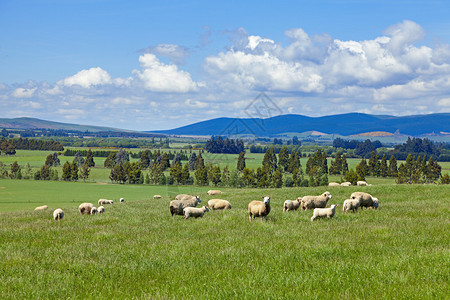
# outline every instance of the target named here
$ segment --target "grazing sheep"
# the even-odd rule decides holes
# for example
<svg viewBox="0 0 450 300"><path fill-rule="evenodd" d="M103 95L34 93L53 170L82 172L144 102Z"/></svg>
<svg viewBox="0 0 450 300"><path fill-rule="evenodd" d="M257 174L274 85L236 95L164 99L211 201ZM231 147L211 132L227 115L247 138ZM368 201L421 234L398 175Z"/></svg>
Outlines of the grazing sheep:
<svg viewBox="0 0 450 300"><path fill-rule="evenodd" d="M223 193L219 190L210 190L206 193L209 195L215 195Z"/></svg>
<svg viewBox="0 0 450 300"><path fill-rule="evenodd" d="M98 203L99 206L107 204L112 204L115 202L112 200L104 199L100 199L99 198Z"/></svg>
<svg viewBox="0 0 450 300"><path fill-rule="evenodd" d="M159 199L163 197L160 195L155 195L154 194L153 199Z"/></svg>
<svg viewBox="0 0 450 300"><path fill-rule="evenodd" d="M104 206L99 206L97 210L98 210L98 214L101 214L105 212L105 210Z"/></svg>
<svg viewBox="0 0 450 300"><path fill-rule="evenodd" d="M221 199L212 199L208 201L208 205L210 209L214 210L227 209L231 209L231 205L229 202L229 201Z"/></svg>
<svg viewBox="0 0 450 300"><path fill-rule="evenodd" d="M328 200L332 198L331 194L327 191L322 194L323 195L317 196L307 196L301 197L301 206L303 210L318 208L325 208L328 201Z"/></svg>
<svg viewBox="0 0 450 300"><path fill-rule="evenodd" d="M351 210L354 212L356 212L358 209L360 205L359 200L357 199L348 199L344 201L343 206L343 212L345 213Z"/></svg>
<svg viewBox="0 0 450 300"><path fill-rule="evenodd" d="M172 216L177 215L183 215L183 209L187 207L196 207L201 201L201 199L197 196L189 196L189 198L184 198L181 200L172 200L170 203L169 208Z"/></svg>
<svg viewBox="0 0 450 300"><path fill-rule="evenodd" d="M379 202L378 198L373 197L373 203L371 207L371 208L376 209L379 207Z"/></svg>
<svg viewBox="0 0 450 300"><path fill-rule="evenodd" d="M366 181L357 181L357 186L368 186L368 185Z"/></svg>
<svg viewBox="0 0 450 300"><path fill-rule="evenodd" d="M183 209L184 214L184 218L187 219L190 217L196 217L194 218L202 217L204 217L203 216L205 212L209 212L209 209L205 206L204 206L200 208L192 207L187 207Z"/></svg>
<svg viewBox="0 0 450 300"><path fill-rule="evenodd" d="M58 208L59 209L57 209L53 212L53 216L54 220L60 220L64 217L64 213L63 210Z"/></svg>
<svg viewBox="0 0 450 300"><path fill-rule="evenodd" d="M340 184L336 182L331 182L327 185L331 187L340 186Z"/></svg>
<svg viewBox="0 0 450 300"><path fill-rule="evenodd" d="M352 185L351 182L344 182L339 185L343 186L351 186Z"/></svg>
<svg viewBox="0 0 450 300"><path fill-rule="evenodd" d="M301 198L297 198L296 200L286 200L283 205L283 212L289 211L296 210L300 207L301 202Z"/></svg>
<svg viewBox="0 0 450 300"><path fill-rule="evenodd" d="M84 203L80 204L80 205L78 209L81 214L90 214L92 207L93 209L93 204L91 203Z"/></svg>
<svg viewBox="0 0 450 300"><path fill-rule="evenodd" d="M337 205L331 205L331 207L329 208L315 208L313 212L313 216L311 217L311 221L313 221L315 219L327 217L328 218L332 218L335 214L335 208L339 205L335 204Z"/></svg>
<svg viewBox="0 0 450 300"><path fill-rule="evenodd" d="M39 206L34 209L34 211L40 211L48 209L48 206L46 205L42 205L44 206Z"/></svg>
<svg viewBox="0 0 450 300"><path fill-rule="evenodd" d="M191 199L196 198L200 199L199 196L194 196L186 194L180 194L176 196L175 199L176 200L180 200Z"/></svg>
<svg viewBox="0 0 450 300"><path fill-rule="evenodd" d="M248 205L248 209L249 217L250 221L251 221L257 217L261 217L265 219L268 214L269 214L271 209L270 202L270 197L266 196L267 197L263 197L264 201L251 201Z"/></svg>
<svg viewBox="0 0 450 300"><path fill-rule="evenodd" d="M97 207L92 207L90 214L93 215L98 214L98 210Z"/></svg>
<svg viewBox="0 0 450 300"><path fill-rule="evenodd" d="M124 202L124 198L120 198L119 202L120 200L120 202Z"/></svg>
<svg viewBox="0 0 450 300"><path fill-rule="evenodd" d="M379 204L378 199L367 193L363 192L355 192L351 194L351 199L356 199L359 201L361 209L363 209L363 207L371 207L375 208L378 207ZM374 199L376 199L376 204L374 204Z"/></svg>

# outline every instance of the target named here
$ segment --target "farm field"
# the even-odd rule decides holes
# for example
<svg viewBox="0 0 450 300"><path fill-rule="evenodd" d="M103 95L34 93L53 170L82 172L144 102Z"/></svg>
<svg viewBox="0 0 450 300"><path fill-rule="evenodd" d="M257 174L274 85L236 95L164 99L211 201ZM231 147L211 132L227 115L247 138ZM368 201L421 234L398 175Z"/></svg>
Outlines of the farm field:
<svg viewBox="0 0 450 300"><path fill-rule="evenodd" d="M4 299L49 298L206 299L333 299L337 298L354 299L413 299L446 298L450 293L448 284L450 273L449 201L448 186L436 185L403 185L381 184L368 187L332 187L265 189L222 189L225 193L219 197L231 201L233 209L228 211L211 211L202 218L184 220L181 216L171 217L168 208L169 200L179 193L199 194L204 205L212 196L206 196L207 187L127 185L55 182L0 179L0 297ZM310 222L311 211L281 212L284 200L308 194L319 194L328 189L333 196L329 203L339 203L335 218ZM342 214L342 202L357 190L369 192L380 199L380 209ZM266 195L271 196L272 210L266 221L248 222L247 203ZM126 202L107 206L104 215L81 216L76 209L81 202L96 202L100 197L115 199L124 197ZM64 208L65 218L58 222L52 220L52 210L58 207ZM35 213L32 208L43 204L49 205L49 210ZM153 194L161 194L163 199L152 200Z"/></svg>

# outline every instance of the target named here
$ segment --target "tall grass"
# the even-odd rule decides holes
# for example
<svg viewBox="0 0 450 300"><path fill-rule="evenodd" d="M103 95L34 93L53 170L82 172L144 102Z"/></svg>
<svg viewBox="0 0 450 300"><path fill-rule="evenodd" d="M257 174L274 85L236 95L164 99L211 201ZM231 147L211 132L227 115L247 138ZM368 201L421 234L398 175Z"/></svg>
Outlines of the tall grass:
<svg viewBox="0 0 450 300"><path fill-rule="evenodd" d="M446 298L450 293L448 285L450 272L448 187L435 185L376 185L369 187L328 187L334 198L329 202L341 204L355 190L367 191L380 199L380 209L343 214L340 207L334 219L310 222L311 211L282 213L282 204L285 200L308 194L321 194L325 188L257 189L227 189L221 197L230 201L233 207L231 211L211 211L202 218L185 220L181 217L170 218L168 204L174 192L198 192L205 204L210 197L206 195L207 188L194 190L190 187L179 187L176 191L159 187L48 182L44 185L31 185L33 181L2 180L0 184L0 203L8 192L12 200L18 195L25 200L28 193L33 205L45 199L51 209L36 213L30 208L0 214L0 295L2 299L48 298L207 299L333 299L337 298L354 299L362 298L411 299ZM124 197L126 202L107 206L105 214L96 216L81 216L76 209L83 198L97 200L100 195L110 198ZM247 203L265 195L271 195L272 210L266 221L248 222ZM52 220L52 209L63 205L66 215L60 223ZM165 196L160 200L153 200L152 195L157 192ZM65 198L75 198L75 202L61 202ZM13 186L17 181L25 191Z"/></svg>

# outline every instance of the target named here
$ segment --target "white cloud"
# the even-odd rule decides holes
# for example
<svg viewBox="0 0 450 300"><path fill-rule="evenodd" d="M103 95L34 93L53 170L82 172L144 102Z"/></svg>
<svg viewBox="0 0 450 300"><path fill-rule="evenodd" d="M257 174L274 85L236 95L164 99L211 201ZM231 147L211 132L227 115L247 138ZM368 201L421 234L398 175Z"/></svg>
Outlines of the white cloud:
<svg viewBox="0 0 450 300"><path fill-rule="evenodd" d="M62 84L69 87L76 85L78 85L84 88L89 88L93 86L99 85L110 84L111 82L111 76L104 70L98 67L94 68L91 68L87 70L83 70L72 76L66 78L61 81Z"/></svg>
<svg viewBox="0 0 450 300"><path fill-rule="evenodd" d="M145 49L141 50L141 52L148 53L152 53L159 56L164 56L170 59L173 63L178 64L183 64L186 57L190 55L189 49L183 46L178 45L174 44L159 44L155 46L151 46Z"/></svg>
<svg viewBox="0 0 450 300"><path fill-rule="evenodd" d="M186 105L191 107L198 108L202 108L202 109L207 107L210 105L207 103L196 100L188 99L185 102Z"/></svg>
<svg viewBox="0 0 450 300"><path fill-rule="evenodd" d="M18 98L29 98L33 96L37 88L16 88L12 94L13 97Z"/></svg>
<svg viewBox="0 0 450 300"><path fill-rule="evenodd" d="M439 99L438 104L439 106L448 107L450 107L450 98L444 98L440 100Z"/></svg>
<svg viewBox="0 0 450 300"><path fill-rule="evenodd" d="M158 59L154 54L146 54L138 58L143 71L134 71L134 73L143 83L145 88L151 91L155 92L178 93L185 93L195 91L197 91L201 85L193 81L189 73L178 69L177 65L168 65L161 62Z"/></svg>

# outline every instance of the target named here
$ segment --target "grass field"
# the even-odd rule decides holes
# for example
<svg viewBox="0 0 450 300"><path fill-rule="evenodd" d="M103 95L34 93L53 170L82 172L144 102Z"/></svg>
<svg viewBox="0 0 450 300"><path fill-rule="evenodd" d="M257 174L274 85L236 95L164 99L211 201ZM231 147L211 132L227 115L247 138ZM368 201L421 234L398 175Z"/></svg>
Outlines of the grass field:
<svg viewBox="0 0 450 300"><path fill-rule="evenodd" d="M224 189L225 193L222 197L232 203L233 209L229 211L210 211L204 218L184 220L181 216L171 217L167 206L173 195L184 192L200 194L205 204L210 197L205 194L208 188L52 182L38 182L30 180L0 180L0 295L1 299L58 298L89 299L313 299L445 299L449 296L450 254L450 223L448 186L434 185L401 185L381 184L368 187L337 187L266 189ZM343 214L340 206L334 219L310 222L311 211L281 212L284 200L308 194L321 194L326 188L334 195L330 203L341 204L355 190L367 191L380 199L380 209L359 211L355 214ZM258 220L250 224L247 214L247 203L265 195L271 195L272 210L266 221ZM101 197L115 199L123 196L127 201L107 206L104 215L82 216L76 210L81 202L95 202ZM52 220L52 210L61 206L65 212L64 220L57 222ZM49 205L49 210L35 213L32 208L43 204ZM157 193L163 195L163 199L153 201L152 196Z"/></svg>

